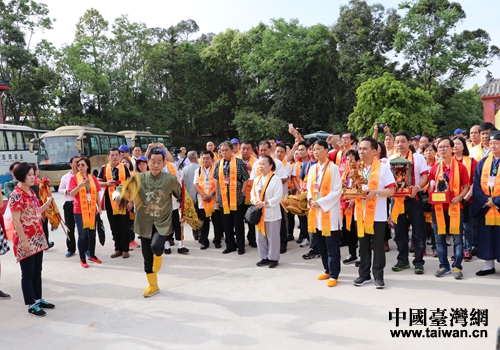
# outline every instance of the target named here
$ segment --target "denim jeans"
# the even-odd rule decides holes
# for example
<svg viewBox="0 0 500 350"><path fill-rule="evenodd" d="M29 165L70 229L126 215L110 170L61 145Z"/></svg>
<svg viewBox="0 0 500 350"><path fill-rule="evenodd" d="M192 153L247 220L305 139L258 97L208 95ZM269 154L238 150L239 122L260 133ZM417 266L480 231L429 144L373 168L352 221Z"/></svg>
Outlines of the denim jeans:
<svg viewBox="0 0 500 350"><path fill-rule="evenodd" d="M80 259L84 261L86 260L85 256L85 252L88 250L90 254L90 257L95 257L96 237L96 230L91 230L88 228L83 229L83 223L82 214L74 214L76 224L78 232L78 248Z"/></svg>
<svg viewBox="0 0 500 350"><path fill-rule="evenodd" d="M436 245L439 259L440 263L439 267L441 268L450 269L450 264L447 257L447 251L446 236L449 232L449 228L450 218L447 210L444 210L444 215L446 226L446 234L438 234L438 229L435 212L436 211L432 210L433 227L436 240ZM452 265L452 267L456 267L462 270L462 263L464 255L464 250L462 234L463 220L463 211L461 208L460 213L460 234L452 234L453 239L454 253L455 260Z"/></svg>
<svg viewBox="0 0 500 350"><path fill-rule="evenodd" d="M475 231L477 231L476 219L473 216L472 209L472 205L469 205L468 209L469 211L469 221L463 223L463 228L465 232L465 240L464 251L471 251L474 244Z"/></svg>
<svg viewBox="0 0 500 350"><path fill-rule="evenodd" d="M315 235L317 244L321 257L325 273L329 274L330 278L334 279L338 279L339 274L341 269L340 258L340 230L332 231L330 236L323 236L321 231L317 230Z"/></svg>

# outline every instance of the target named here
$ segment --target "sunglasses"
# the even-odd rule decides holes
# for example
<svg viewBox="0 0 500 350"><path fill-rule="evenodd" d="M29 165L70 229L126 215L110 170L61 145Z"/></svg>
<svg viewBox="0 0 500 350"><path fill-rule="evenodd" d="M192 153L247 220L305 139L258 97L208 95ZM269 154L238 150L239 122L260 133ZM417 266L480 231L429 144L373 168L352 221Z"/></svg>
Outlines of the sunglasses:
<svg viewBox="0 0 500 350"><path fill-rule="evenodd" d="M84 163L80 163L76 165L78 166L76 167L83 167L87 165Z"/></svg>

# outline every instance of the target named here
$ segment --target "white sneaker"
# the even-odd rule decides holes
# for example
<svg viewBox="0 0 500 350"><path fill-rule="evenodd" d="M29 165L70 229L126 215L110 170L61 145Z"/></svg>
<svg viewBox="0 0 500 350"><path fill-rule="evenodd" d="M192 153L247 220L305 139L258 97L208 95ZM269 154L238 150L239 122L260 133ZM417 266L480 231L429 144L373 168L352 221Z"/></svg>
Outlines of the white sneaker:
<svg viewBox="0 0 500 350"><path fill-rule="evenodd" d="M304 239L303 240L301 244L300 242L300 247L305 247L310 245L310 243L308 239L306 238Z"/></svg>

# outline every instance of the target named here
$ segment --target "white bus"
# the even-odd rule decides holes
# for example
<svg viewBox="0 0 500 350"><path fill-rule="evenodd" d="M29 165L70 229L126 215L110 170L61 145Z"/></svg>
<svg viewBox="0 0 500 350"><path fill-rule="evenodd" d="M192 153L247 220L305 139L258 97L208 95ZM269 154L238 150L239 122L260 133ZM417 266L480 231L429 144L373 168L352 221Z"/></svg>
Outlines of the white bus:
<svg viewBox="0 0 500 350"><path fill-rule="evenodd" d="M158 142L164 144L167 149L170 149L172 145L171 138L166 135L153 135L151 132L145 131L122 130L117 133L123 135L126 139L127 145L132 149L136 146L140 146L143 153L146 151L149 144Z"/></svg>
<svg viewBox="0 0 500 350"><path fill-rule="evenodd" d="M30 152L30 140L38 138L47 131L33 129L29 127L9 124L0 124L0 182L3 186L5 182L13 180L8 167L15 161L34 163L37 163L37 150L33 153Z"/></svg>

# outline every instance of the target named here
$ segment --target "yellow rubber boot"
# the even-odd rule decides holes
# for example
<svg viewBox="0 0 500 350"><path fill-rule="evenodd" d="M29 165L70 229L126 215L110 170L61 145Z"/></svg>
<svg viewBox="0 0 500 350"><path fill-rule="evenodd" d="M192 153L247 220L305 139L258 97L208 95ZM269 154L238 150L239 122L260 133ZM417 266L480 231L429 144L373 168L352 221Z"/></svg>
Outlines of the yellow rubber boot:
<svg viewBox="0 0 500 350"><path fill-rule="evenodd" d="M160 271L162 264L162 255L158 256L154 254L153 263L152 269L153 273L156 273Z"/></svg>
<svg viewBox="0 0 500 350"><path fill-rule="evenodd" d="M149 287L147 288L143 294L144 297L147 298L152 296L160 292L160 290L157 283L157 274L155 273L150 273L152 274L147 274L147 278L149 283Z"/></svg>

